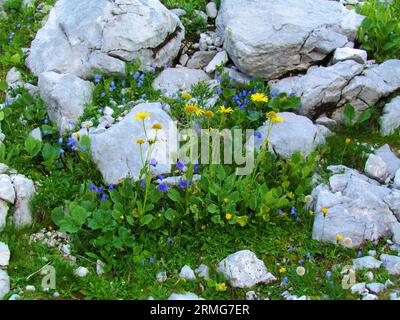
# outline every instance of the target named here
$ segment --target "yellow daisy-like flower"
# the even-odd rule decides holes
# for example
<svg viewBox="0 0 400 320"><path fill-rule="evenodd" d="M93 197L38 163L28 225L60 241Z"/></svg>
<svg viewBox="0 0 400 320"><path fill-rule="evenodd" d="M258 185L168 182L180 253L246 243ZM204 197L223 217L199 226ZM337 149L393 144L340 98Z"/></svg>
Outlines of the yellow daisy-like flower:
<svg viewBox="0 0 400 320"><path fill-rule="evenodd" d="M268 103L269 99L268 98L265 94L261 93L256 93L251 95L251 101L255 102L259 102Z"/></svg>
<svg viewBox="0 0 400 320"><path fill-rule="evenodd" d="M232 214L228 213L226 215L226 220L230 221L232 218Z"/></svg>
<svg viewBox="0 0 400 320"><path fill-rule="evenodd" d="M228 203L229 201L229 199L227 198L225 198L223 199L224 203Z"/></svg>
<svg viewBox="0 0 400 320"><path fill-rule="evenodd" d="M322 214L323 212L324 216L328 214L327 213L329 212L329 209L327 208L322 208Z"/></svg>
<svg viewBox="0 0 400 320"><path fill-rule="evenodd" d="M80 132L77 132L75 135L76 139L79 140L81 136Z"/></svg>
<svg viewBox="0 0 400 320"><path fill-rule="evenodd" d="M210 110L208 110L204 112L204 116L207 118L212 118L214 116L214 112Z"/></svg>
<svg viewBox="0 0 400 320"><path fill-rule="evenodd" d="M185 100L189 100L192 99L192 95L189 93L182 93L181 98L181 99Z"/></svg>
<svg viewBox="0 0 400 320"><path fill-rule="evenodd" d="M314 216L314 211L310 210L309 213L310 216Z"/></svg>
<svg viewBox="0 0 400 320"><path fill-rule="evenodd" d="M145 140L143 139L137 139L136 142L137 144L141 145L145 143Z"/></svg>
<svg viewBox="0 0 400 320"><path fill-rule="evenodd" d="M280 123L284 122L284 118L278 115L276 112L272 111L270 112L268 112L267 115L266 115L269 120L273 123Z"/></svg>
<svg viewBox="0 0 400 320"><path fill-rule="evenodd" d="M217 283L216 286L216 290L219 291L226 291L228 288L226 284L224 283Z"/></svg>
<svg viewBox="0 0 400 320"><path fill-rule="evenodd" d="M338 242L342 241L343 237L341 234L338 234L336 237L336 238Z"/></svg>
<svg viewBox="0 0 400 320"><path fill-rule="evenodd" d="M351 140L350 138L346 138L345 142L347 146L347 144L350 144Z"/></svg>
<svg viewBox="0 0 400 320"><path fill-rule="evenodd" d="M159 123L155 123L152 128L155 130L161 130L162 129L162 125Z"/></svg>
<svg viewBox="0 0 400 320"><path fill-rule="evenodd" d="M279 269L279 273L284 273L288 270L284 267L282 267Z"/></svg>
<svg viewBox="0 0 400 320"><path fill-rule="evenodd" d="M195 104L186 104L184 108L185 113L189 113L187 114L193 113L199 116L205 112L204 110L200 108Z"/></svg>
<svg viewBox="0 0 400 320"><path fill-rule="evenodd" d="M225 106L221 106L218 111L220 113L225 114L229 114L234 112L234 111L231 107L227 108Z"/></svg>
<svg viewBox="0 0 400 320"><path fill-rule="evenodd" d="M124 215L121 215L120 217L120 221L121 219L122 221L126 219L125 218Z"/></svg>
<svg viewBox="0 0 400 320"><path fill-rule="evenodd" d="M137 113L134 118L136 120L143 120L147 118L148 117L150 117L151 113L149 112L145 112L141 111Z"/></svg>

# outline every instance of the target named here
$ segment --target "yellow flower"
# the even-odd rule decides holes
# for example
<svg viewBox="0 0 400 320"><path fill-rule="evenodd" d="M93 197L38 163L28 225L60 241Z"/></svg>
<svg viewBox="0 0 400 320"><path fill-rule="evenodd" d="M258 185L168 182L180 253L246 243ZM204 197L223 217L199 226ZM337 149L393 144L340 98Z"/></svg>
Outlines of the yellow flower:
<svg viewBox="0 0 400 320"><path fill-rule="evenodd" d="M285 267L281 267L279 270L279 273L285 273L287 271Z"/></svg>
<svg viewBox="0 0 400 320"><path fill-rule="evenodd" d="M338 234L336 237L336 238L338 242L342 241L343 237L341 234Z"/></svg>
<svg viewBox="0 0 400 320"><path fill-rule="evenodd" d="M182 93L181 98L181 99L185 100L189 100L192 99L192 95L189 93Z"/></svg>
<svg viewBox="0 0 400 320"><path fill-rule="evenodd" d="M224 107L226 106L221 106L218 111L220 113L225 114L229 114L234 112L234 111L231 107L227 108Z"/></svg>
<svg viewBox="0 0 400 320"><path fill-rule="evenodd" d="M261 93L256 93L251 95L251 100L254 102L261 102L268 103L269 99L268 98L265 94Z"/></svg>
<svg viewBox="0 0 400 320"><path fill-rule="evenodd" d="M145 143L145 140L143 139L138 139L137 138L136 143L141 145Z"/></svg>
<svg viewBox="0 0 400 320"><path fill-rule="evenodd" d="M125 218L124 215L121 215L120 217L120 221L121 219L122 221L126 219Z"/></svg>
<svg viewBox="0 0 400 320"><path fill-rule="evenodd" d="M155 123L152 128L155 130L161 130L162 129L162 125L159 123Z"/></svg>
<svg viewBox="0 0 400 320"><path fill-rule="evenodd" d="M227 198L225 198L223 199L224 203L228 203L229 201L229 199Z"/></svg>
<svg viewBox="0 0 400 320"><path fill-rule="evenodd" d="M134 118L136 120L143 120L147 118L148 117L150 117L151 113L149 112L145 112L141 111L137 113Z"/></svg>
<svg viewBox="0 0 400 320"><path fill-rule="evenodd" d="M273 123L279 123L277 122L281 123L284 122L284 118L278 115L276 112L272 111L270 112L268 112L267 115L266 115L269 120Z"/></svg>
<svg viewBox="0 0 400 320"><path fill-rule="evenodd" d="M351 140L350 138L346 138L345 142L346 144L350 144Z"/></svg>
<svg viewBox="0 0 400 320"><path fill-rule="evenodd" d="M228 288L226 284L224 283L217 283L216 286L216 290L219 291L226 291Z"/></svg>
<svg viewBox="0 0 400 320"><path fill-rule="evenodd" d="M329 211L329 209L327 208L322 208L322 212L324 215L325 217Z"/></svg>
<svg viewBox="0 0 400 320"><path fill-rule="evenodd" d="M310 210L309 213L310 216L313 216L314 215L314 211Z"/></svg>
<svg viewBox="0 0 400 320"><path fill-rule="evenodd" d="M232 219L232 215L229 213L227 213L226 216L226 220L230 221Z"/></svg>
<svg viewBox="0 0 400 320"><path fill-rule="evenodd" d="M289 192L288 191L287 196L289 199L294 199L295 195L294 196L293 192Z"/></svg>
<svg viewBox="0 0 400 320"><path fill-rule="evenodd" d="M193 113L199 116L205 112L204 110L200 108L195 104L186 104L184 108L184 111L187 113Z"/></svg>
<svg viewBox="0 0 400 320"><path fill-rule="evenodd" d="M80 132L77 132L75 135L76 139L79 140L81 136Z"/></svg>
<svg viewBox="0 0 400 320"><path fill-rule="evenodd" d="M204 116L207 118L212 118L214 116L214 112L210 110L208 110L204 112Z"/></svg>

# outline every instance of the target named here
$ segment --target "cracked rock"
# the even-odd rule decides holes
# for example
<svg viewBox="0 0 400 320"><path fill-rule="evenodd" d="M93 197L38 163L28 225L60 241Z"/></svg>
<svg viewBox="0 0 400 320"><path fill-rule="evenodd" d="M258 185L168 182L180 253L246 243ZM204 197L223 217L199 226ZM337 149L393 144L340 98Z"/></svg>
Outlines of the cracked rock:
<svg viewBox="0 0 400 320"><path fill-rule="evenodd" d="M383 113L382 117L380 118L381 134L385 136L392 134L394 131L400 127L400 97L396 97L384 106Z"/></svg>
<svg viewBox="0 0 400 320"><path fill-rule="evenodd" d="M338 2L323 0L277 0L273 1L257 0L223 0L217 18L217 32L225 39L224 47L236 66L243 72L249 75L260 76L267 80L281 77L291 72L305 70L311 65L321 61L337 48L343 47L350 41L356 40L358 28L361 24L363 17L348 9Z"/></svg>

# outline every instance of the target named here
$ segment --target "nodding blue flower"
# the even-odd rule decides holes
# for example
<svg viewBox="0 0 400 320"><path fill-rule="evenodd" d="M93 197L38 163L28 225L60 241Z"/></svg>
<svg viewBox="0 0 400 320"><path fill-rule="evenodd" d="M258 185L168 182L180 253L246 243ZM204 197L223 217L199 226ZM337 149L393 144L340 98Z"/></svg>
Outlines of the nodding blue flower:
<svg viewBox="0 0 400 320"><path fill-rule="evenodd" d="M296 219L297 222L300 222L301 220L301 218L297 216Z"/></svg>
<svg viewBox="0 0 400 320"><path fill-rule="evenodd" d="M112 184L111 183L108 187L108 190L112 190L115 189L114 185Z"/></svg>
<svg viewBox="0 0 400 320"><path fill-rule="evenodd" d="M168 237L166 241L167 241L168 244L172 245L174 242L172 238L170 237Z"/></svg>
<svg viewBox="0 0 400 320"><path fill-rule="evenodd" d="M125 84L125 80L122 80L121 82L121 86L123 86L124 88Z"/></svg>
<svg viewBox="0 0 400 320"><path fill-rule="evenodd" d="M103 187L97 187L96 190L97 193L103 193L104 191Z"/></svg>
<svg viewBox="0 0 400 320"><path fill-rule="evenodd" d="M48 119L46 117L44 120L45 125L46 124L48 124Z"/></svg>
<svg viewBox="0 0 400 320"><path fill-rule="evenodd" d="M124 105L126 103L126 99L124 98L123 97L121 101Z"/></svg>
<svg viewBox="0 0 400 320"><path fill-rule="evenodd" d="M152 265L155 261L156 260L152 257L151 258L150 256L149 261Z"/></svg>
<svg viewBox="0 0 400 320"><path fill-rule="evenodd" d="M31 27L30 23L29 25L28 23L27 28L30 29Z"/></svg>
<svg viewBox="0 0 400 320"><path fill-rule="evenodd" d="M61 155L65 153L65 150L61 148L59 151L60 156Z"/></svg>
<svg viewBox="0 0 400 320"><path fill-rule="evenodd" d="M292 91L289 95L290 97L294 97L296 94L293 92Z"/></svg>
<svg viewBox="0 0 400 320"><path fill-rule="evenodd" d="M111 81L110 84L111 87L115 87L115 85L114 81Z"/></svg>
<svg viewBox="0 0 400 320"><path fill-rule="evenodd" d="M188 184L190 187L193 183L193 181L191 180L190 181L189 179Z"/></svg>
<svg viewBox="0 0 400 320"><path fill-rule="evenodd" d="M255 130L254 136L257 138L261 139L262 138L262 134L260 132L256 131Z"/></svg>
<svg viewBox="0 0 400 320"><path fill-rule="evenodd" d="M362 257L363 255L362 251L358 251L358 254L357 252L358 257Z"/></svg>
<svg viewBox="0 0 400 320"><path fill-rule="evenodd" d="M159 184L157 187L158 190L162 192L167 192L169 188L169 186L165 184Z"/></svg>
<svg viewBox="0 0 400 320"><path fill-rule="evenodd" d="M185 168L185 164L179 160L178 160L176 164L176 166L178 169L179 170L183 170Z"/></svg>
<svg viewBox="0 0 400 320"><path fill-rule="evenodd" d="M293 246L289 246L289 251L293 251L294 249L294 247Z"/></svg>
<svg viewBox="0 0 400 320"><path fill-rule="evenodd" d="M101 199L101 201L106 201L107 200L107 196L104 194L102 194Z"/></svg>
<svg viewBox="0 0 400 320"><path fill-rule="evenodd" d="M141 95L141 98L145 99L146 98L146 94L145 93Z"/></svg>
<svg viewBox="0 0 400 320"><path fill-rule="evenodd" d="M96 74L95 77L95 83L99 83L101 79L101 75L100 74Z"/></svg>
<svg viewBox="0 0 400 320"><path fill-rule="evenodd" d="M105 97L106 93L105 95L105 92L102 92L101 95L101 97Z"/></svg>
<svg viewBox="0 0 400 320"><path fill-rule="evenodd" d="M115 88L114 87L110 87L109 90L111 92L113 92Z"/></svg>
<svg viewBox="0 0 400 320"><path fill-rule="evenodd" d="M306 258L311 259L311 254L312 253L308 252L307 251Z"/></svg>
<svg viewBox="0 0 400 320"><path fill-rule="evenodd" d="M331 286L333 286L334 285L334 281L330 281L329 284Z"/></svg>
<svg viewBox="0 0 400 320"><path fill-rule="evenodd" d="M284 277L282 280L283 283L288 284L289 281L287 277Z"/></svg>
<svg viewBox="0 0 400 320"><path fill-rule="evenodd" d="M31 17L29 15L27 18L27 21L31 21Z"/></svg>
<svg viewBox="0 0 400 320"><path fill-rule="evenodd" d="M300 265L303 265L304 263L304 259L303 261L302 259L298 261L299 266Z"/></svg>
<svg viewBox="0 0 400 320"><path fill-rule="evenodd" d="M156 71L157 66L154 64L152 64L152 73L154 74Z"/></svg>
<svg viewBox="0 0 400 320"><path fill-rule="evenodd" d="M215 75L216 78L219 78L221 75L218 71Z"/></svg>
<svg viewBox="0 0 400 320"><path fill-rule="evenodd" d="M273 92L270 94L270 98L275 98L279 96L279 93L277 92Z"/></svg>
<svg viewBox="0 0 400 320"><path fill-rule="evenodd" d="M133 79L135 79L135 80L140 77L140 73L138 71L134 73L136 74L133 75Z"/></svg>
<svg viewBox="0 0 400 320"><path fill-rule="evenodd" d="M156 159L152 158L151 160L150 158L149 164L154 167L156 167L158 163Z"/></svg>
<svg viewBox="0 0 400 320"><path fill-rule="evenodd" d="M296 207L292 206L291 209L291 215L296 215L297 211Z"/></svg>
<svg viewBox="0 0 400 320"><path fill-rule="evenodd" d="M164 64L163 68L164 66L164 70L165 69L169 68L169 65L168 64Z"/></svg>
<svg viewBox="0 0 400 320"><path fill-rule="evenodd" d="M166 103L162 103L162 109L164 109L168 106L167 105Z"/></svg>
<svg viewBox="0 0 400 320"><path fill-rule="evenodd" d="M181 102L181 98L179 96L177 99L177 102Z"/></svg>
<svg viewBox="0 0 400 320"><path fill-rule="evenodd" d="M199 170L199 164L195 164L193 169L194 173L197 173Z"/></svg>
<svg viewBox="0 0 400 320"><path fill-rule="evenodd" d="M145 75L143 74L142 75L141 73L140 78L142 81L145 79Z"/></svg>
<svg viewBox="0 0 400 320"><path fill-rule="evenodd" d="M19 23L15 26L19 29L21 28L21 24Z"/></svg>
<svg viewBox="0 0 400 320"><path fill-rule="evenodd" d="M329 279L332 277L332 273L329 271L327 271L326 274L326 278Z"/></svg>
<svg viewBox="0 0 400 320"><path fill-rule="evenodd" d="M142 179L142 180L140 184L141 187L145 187L146 185L145 179Z"/></svg>
<svg viewBox="0 0 400 320"><path fill-rule="evenodd" d="M160 181L164 180L166 178L164 176L160 174L160 175L157 176Z"/></svg>
<svg viewBox="0 0 400 320"><path fill-rule="evenodd" d="M89 188L90 191L94 191L98 188L94 185L92 183L89 187Z"/></svg>
<svg viewBox="0 0 400 320"><path fill-rule="evenodd" d="M282 213L284 212L280 209L276 212L280 215L284 214Z"/></svg>
<svg viewBox="0 0 400 320"><path fill-rule="evenodd" d="M181 181L179 185L179 186L181 189L185 189L187 186L187 182L185 181Z"/></svg>

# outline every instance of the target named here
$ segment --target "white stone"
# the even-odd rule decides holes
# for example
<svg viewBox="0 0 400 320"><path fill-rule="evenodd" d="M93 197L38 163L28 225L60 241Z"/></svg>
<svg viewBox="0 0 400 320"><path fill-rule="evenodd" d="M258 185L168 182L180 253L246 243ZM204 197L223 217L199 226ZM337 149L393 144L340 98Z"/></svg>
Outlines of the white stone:
<svg viewBox="0 0 400 320"><path fill-rule="evenodd" d="M209 267L207 265L203 264L201 264L196 270L195 268L195 273L200 277L206 280L209 280Z"/></svg>
<svg viewBox="0 0 400 320"><path fill-rule="evenodd" d="M386 254L382 254L380 257L380 259L383 263L383 265L386 269L390 275L400 275L400 257Z"/></svg>
<svg viewBox="0 0 400 320"><path fill-rule="evenodd" d="M300 116L293 113L285 112L277 114L284 119L284 123L275 123L272 127L269 137L270 146L272 151L284 158L290 158L294 153L299 152L306 157L320 145L325 143L325 138L332 133L326 127L318 125L314 125L311 120L303 116ZM257 132L261 134L261 137L256 136L254 144L256 149L259 150L262 145L264 147L269 125L269 120L263 126L257 129Z"/></svg>
<svg viewBox="0 0 400 320"><path fill-rule="evenodd" d="M334 64L341 61L352 60L353 60L361 64L365 64L367 61L367 52L364 50L357 49L345 47L346 48L340 48L336 49L334 54L333 61Z"/></svg>
<svg viewBox="0 0 400 320"><path fill-rule="evenodd" d="M166 281L168 277L167 278L167 274L164 270L163 272L159 272L156 276L157 281L160 282L164 282Z"/></svg>
<svg viewBox="0 0 400 320"><path fill-rule="evenodd" d="M22 297L18 294L13 294L13 296L12 294L8 300L12 301L17 300L18 300Z"/></svg>
<svg viewBox="0 0 400 320"><path fill-rule="evenodd" d="M6 271L0 269L0 300L3 300L4 296L10 291L10 279Z"/></svg>
<svg viewBox="0 0 400 320"><path fill-rule="evenodd" d="M388 144L386 144L381 147L375 150L374 154L379 157L385 162L387 169L388 173L391 177L395 177L396 172L400 167L400 160L393 152Z"/></svg>
<svg viewBox="0 0 400 320"><path fill-rule="evenodd" d="M74 272L75 275L79 277L85 277L89 274L89 270L87 268L83 267L78 267Z"/></svg>
<svg viewBox="0 0 400 320"><path fill-rule="evenodd" d="M40 141L42 141L42 133L40 128L38 127L34 129L30 132L30 136L32 136L35 140Z"/></svg>
<svg viewBox="0 0 400 320"><path fill-rule="evenodd" d="M358 284L354 284L351 288L351 290L352 294L356 294L356 293L361 295L362 294L365 292L366 292L366 284L364 283L356 283Z"/></svg>
<svg viewBox="0 0 400 320"><path fill-rule="evenodd" d="M0 163L0 174L7 173L9 171L9 167L7 165Z"/></svg>
<svg viewBox="0 0 400 320"><path fill-rule="evenodd" d="M15 200L15 192L11 179L8 175L2 174L0 174L0 200L3 200L11 204L14 204Z"/></svg>
<svg viewBox="0 0 400 320"><path fill-rule="evenodd" d="M211 73L215 71L217 68L218 67L224 66L227 62L228 60L228 56L225 50L220 52L218 52L215 56L209 63L205 68L205 70L207 73Z"/></svg>
<svg viewBox="0 0 400 320"><path fill-rule="evenodd" d="M370 271L366 273L366 278L367 276L368 281L373 281L374 279L374 273Z"/></svg>
<svg viewBox="0 0 400 320"><path fill-rule="evenodd" d="M354 170L341 166L336 167L328 167L328 169L337 174L330 177L328 184L323 184L315 188L313 192L315 216L313 230L313 239L320 241L337 243L336 235L341 234L344 238L349 237L352 241L352 247L358 247L366 240L375 242L382 238L390 239L393 235L393 226L399 225L399 221L396 217L400 214L400 191L381 186L376 180L370 179ZM324 215L321 208L328 208L328 214Z"/></svg>
<svg viewBox="0 0 400 320"><path fill-rule="evenodd" d="M181 42L184 36L184 28L178 17L167 9L157 0L125 0L116 2L104 0L59 0L54 6L44 27L40 29L32 43L30 54L27 59L28 66L37 76L44 72L51 71L65 74L70 73L83 78L90 78L95 68L104 74L116 75L124 73L125 62L140 59L142 63L142 69L148 69L154 64L159 67L172 62L179 52Z"/></svg>
<svg viewBox="0 0 400 320"><path fill-rule="evenodd" d="M167 299L170 300L204 300L204 299L197 296L196 294L192 293L178 294L174 293Z"/></svg>
<svg viewBox="0 0 400 320"><path fill-rule="evenodd" d="M185 92L189 92L192 86L202 82L210 80L208 76L204 71L196 69L191 69L184 67L180 68L170 68L166 69L154 80L153 84L153 88L161 90L163 94L167 96L171 96L181 91Z"/></svg>
<svg viewBox="0 0 400 320"><path fill-rule="evenodd" d="M97 260L96 263L96 272L98 275L102 275L106 272L104 271L105 263L103 261L99 260Z"/></svg>
<svg viewBox="0 0 400 320"><path fill-rule="evenodd" d="M36 291L36 290L35 286L31 285L27 285L25 288L25 291L32 291L32 292Z"/></svg>
<svg viewBox="0 0 400 320"><path fill-rule="evenodd" d="M381 283L370 283L366 285L367 289L371 292L375 294L378 294L385 290L385 285Z"/></svg>
<svg viewBox="0 0 400 320"><path fill-rule="evenodd" d="M22 80L22 76L20 72L14 67L10 69L6 76L6 81L9 86L10 86L15 83L19 82Z"/></svg>
<svg viewBox="0 0 400 320"><path fill-rule="evenodd" d="M345 46L349 41L353 41L357 36L357 30L363 20L362 16L356 14L354 10L348 10L338 2L322 0L277 0L273 1L257 0L222 0L217 20L217 30L225 39L224 47L237 67L245 73L251 75L258 75L268 80L280 77L290 72L304 70L314 63L321 61L337 48Z"/></svg>
<svg viewBox="0 0 400 320"><path fill-rule="evenodd" d="M9 263L10 257L10 251L8 245L2 242L0 242L0 267L7 267Z"/></svg>
<svg viewBox="0 0 400 320"><path fill-rule="evenodd" d="M215 2L209 2L206 6L206 12L208 17L212 19L214 19L216 18L218 14L218 10Z"/></svg>
<svg viewBox="0 0 400 320"><path fill-rule="evenodd" d="M114 114L114 110L111 108L107 106L104 108L103 114L106 116L112 116Z"/></svg>
<svg viewBox="0 0 400 320"><path fill-rule="evenodd" d="M185 265L181 270L179 276L179 278L189 280L196 280L196 277L194 271L189 267L191 266Z"/></svg>
<svg viewBox="0 0 400 320"><path fill-rule="evenodd" d="M169 116L162 108L161 103L143 103L134 107L124 119L103 132L90 134L92 158L97 165L104 179L107 184L118 184L120 180L129 177L138 179L143 166L141 162L140 151L140 146L135 141L138 139L146 139L142 124L142 122L134 119L135 115L140 112L150 112L151 116L145 120L146 131L150 139L154 139L156 132L158 141L154 144L154 148L152 154L147 158L156 160L159 162L155 168L151 168L152 172L156 175L170 172L173 161L172 155L177 153L177 130L176 125ZM162 129L157 132L151 128L156 123L162 124ZM147 143L142 145L143 157L146 158L148 147Z"/></svg>
<svg viewBox="0 0 400 320"><path fill-rule="evenodd" d="M193 69L201 69L206 67L216 55L218 51L196 51L187 63L187 67Z"/></svg>
<svg viewBox="0 0 400 320"><path fill-rule="evenodd" d="M32 215L29 207L29 203L32 197L36 191L33 181L20 174L15 174L10 176L11 177L16 194L15 210L13 216L13 222L16 227L23 227L28 226L32 224Z"/></svg>
<svg viewBox="0 0 400 320"><path fill-rule="evenodd" d="M356 258L358 259L353 259L353 265L355 270L369 269L373 269L380 268L380 267L382 264L382 262L378 260L373 257L369 256L364 256L366 257Z"/></svg>
<svg viewBox="0 0 400 320"><path fill-rule="evenodd" d="M373 294L367 294L363 296L362 300L379 300L378 296L377 296Z"/></svg>
<svg viewBox="0 0 400 320"><path fill-rule="evenodd" d="M369 250L368 253L369 256L375 257L377 253L377 251L375 250Z"/></svg>
<svg viewBox="0 0 400 320"><path fill-rule="evenodd" d="M92 101L92 93L94 86L91 82L83 80L72 74L61 74L53 72L40 73L38 84L40 89L40 96L45 101L50 120L56 124L60 132L63 133L74 128L77 122L84 112L84 106Z"/></svg>
<svg viewBox="0 0 400 320"><path fill-rule="evenodd" d="M385 136L388 135L392 134L394 131L400 127L400 97L396 97L384 106L382 118L381 116L380 120L381 130L381 134Z"/></svg>
<svg viewBox="0 0 400 320"><path fill-rule="evenodd" d="M400 168L396 171L393 183L393 185L395 188L400 189Z"/></svg>
<svg viewBox="0 0 400 320"><path fill-rule="evenodd" d="M373 154L371 154L368 159L365 166L365 174L372 178L381 181L385 181L388 175L388 172L386 163L380 157Z"/></svg>
<svg viewBox="0 0 400 320"><path fill-rule="evenodd" d="M222 273L234 288L249 288L259 284L266 284L271 282L277 280L271 273L269 273L263 261L258 259L254 253L248 250L242 250L230 255L220 262L217 269L217 272Z"/></svg>
<svg viewBox="0 0 400 320"><path fill-rule="evenodd" d="M5 201L1 200L0 201L0 232L4 229L6 225L6 221L8 210L8 205Z"/></svg>

